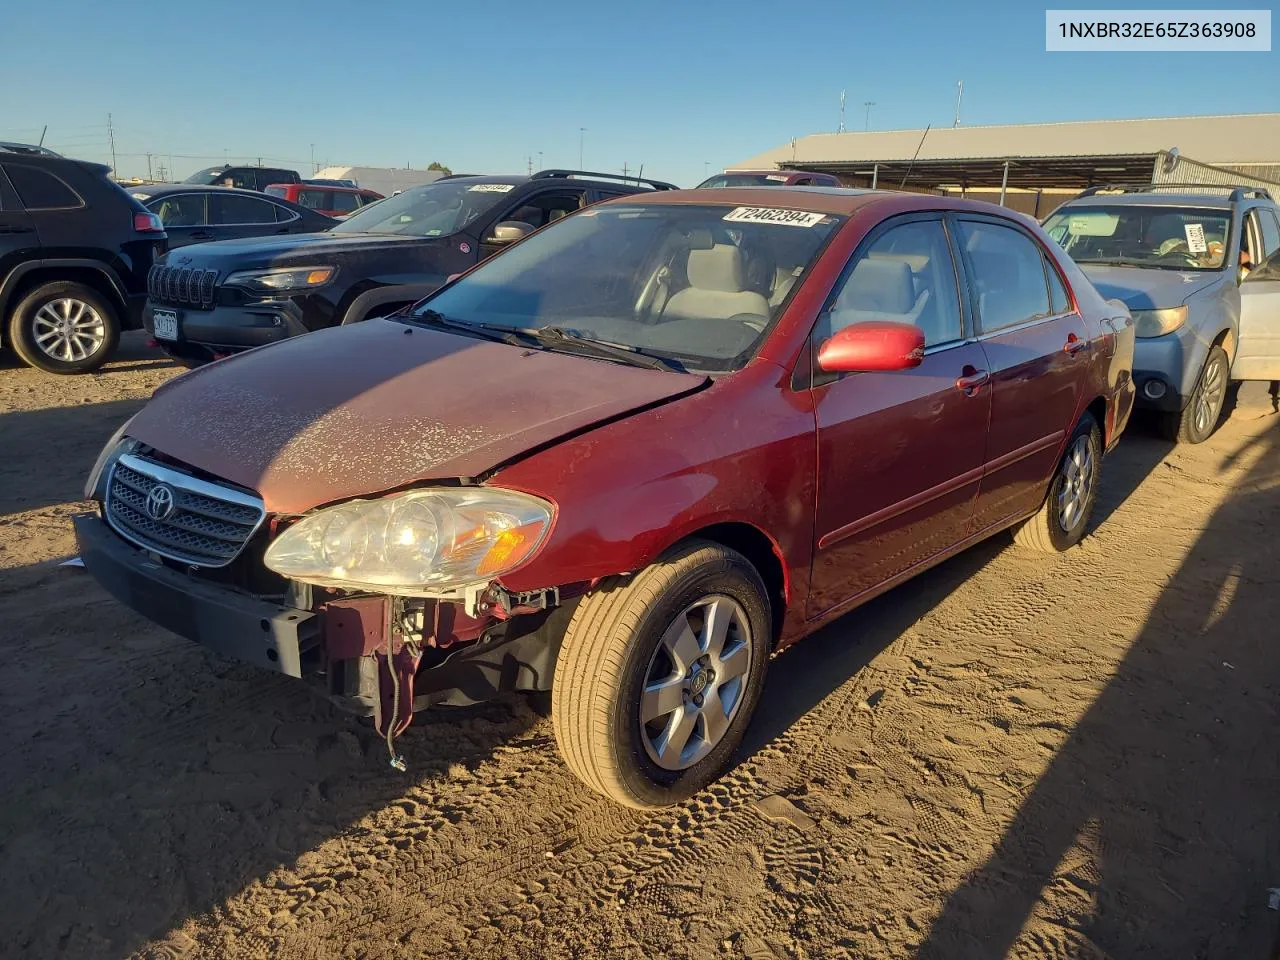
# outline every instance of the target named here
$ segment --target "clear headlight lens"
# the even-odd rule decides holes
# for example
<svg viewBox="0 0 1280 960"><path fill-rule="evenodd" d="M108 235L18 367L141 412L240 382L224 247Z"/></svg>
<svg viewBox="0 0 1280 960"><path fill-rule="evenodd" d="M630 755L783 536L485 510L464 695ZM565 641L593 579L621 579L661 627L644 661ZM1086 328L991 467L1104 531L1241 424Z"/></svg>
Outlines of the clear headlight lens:
<svg viewBox="0 0 1280 960"><path fill-rule="evenodd" d="M531 496L486 488L444 488L412 491L375 500L359 500L321 510L298 521L272 542L265 554L265 565L283 576L318 585L406 595L420 595L487 580L513 569L533 554L543 540L551 524L552 505Z"/></svg>
<svg viewBox="0 0 1280 960"><path fill-rule="evenodd" d="M1135 335L1140 338L1150 338L1162 336L1175 331L1184 324L1188 316L1189 308L1185 306L1152 310L1131 310L1135 323Z"/></svg>
<svg viewBox="0 0 1280 960"><path fill-rule="evenodd" d="M229 275L225 283L244 287L260 292L272 292L302 290L321 286L330 281L336 272L336 268L331 266L310 266L302 267L244 271L236 272Z"/></svg>
<svg viewBox="0 0 1280 960"><path fill-rule="evenodd" d="M131 417L118 428L104 446L96 459L86 480L84 488L84 498L89 499L101 499L98 487L110 468L119 457L136 449L139 445L137 440L123 438L133 418Z"/></svg>

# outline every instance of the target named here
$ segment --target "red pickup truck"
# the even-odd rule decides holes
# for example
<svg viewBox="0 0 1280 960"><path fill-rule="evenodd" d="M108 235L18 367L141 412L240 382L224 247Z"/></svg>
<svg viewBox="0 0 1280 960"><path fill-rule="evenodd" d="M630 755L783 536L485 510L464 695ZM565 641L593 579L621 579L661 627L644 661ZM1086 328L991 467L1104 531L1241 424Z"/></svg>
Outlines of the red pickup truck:
<svg viewBox="0 0 1280 960"><path fill-rule="evenodd" d="M264 192L269 195L282 198L329 217L344 217L367 205L383 199L382 195L370 190L355 187L321 186L304 183L282 183L267 186Z"/></svg>

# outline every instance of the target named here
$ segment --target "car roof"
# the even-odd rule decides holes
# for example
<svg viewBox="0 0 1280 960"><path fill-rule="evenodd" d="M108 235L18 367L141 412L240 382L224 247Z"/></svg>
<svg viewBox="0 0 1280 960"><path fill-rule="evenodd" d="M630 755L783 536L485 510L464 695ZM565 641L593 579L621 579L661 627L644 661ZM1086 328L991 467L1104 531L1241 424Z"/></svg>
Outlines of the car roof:
<svg viewBox="0 0 1280 960"><path fill-rule="evenodd" d="M150 197L156 196L168 193L183 193L198 192L221 193L261 198L265 196L260 191L216 185L176 183L158 183L148 184L144 183L125 186L126 191L146 193ZM272 199L277 200L282 199L274 196Z"/></svg>
<svg viewBox="0 0 1280 960"><path fill-rule="evenodd" d="M47 148L37 145L8 141L0 141L0 151L20 154L28 156L39 156L62 159L61 155Z"/></svg>
<svg viewBox="0 0 1280 960"><path fill-rule="evenodd" d="M834 177L828 173L817 173L810 171L783 169L774 169L770 170L764 169L735 169L723 171L705 178L710 179L715 177L744 175L749 176L785 176L792 177L811 176Z"/></svg>
<svg viewBox="0 0 1280 960"><path fill-rule="evenodd" d="M306 190L320 190L356 193L367 192L375 192L365 188L333 183L318 183L304 181L300 182L284 182L268 184L268 187L294 188L299 191Z"/></svg>
<svg viewBox="0 0 1280 960"><path fill-rule="evenodd" d="M1041 229L1039 222L1029 215L985 201L910 192L823 186L778 185L767 187L700 188L651 192L611 199L605 202L613 205L646 204L692 204L726 206L754 206L779 209L793 209L835 215L851 216L871 206L881 209L885 217L904 213L944 211L1002 217L1037 231Z"/></svg>
<svg viewBox="0 0 1280 960"><path fill-rule="evenodd" d="M1083 197L1075 197L1061 206L1187 206L1218 208L1229 210L1233 205L1228 195L1186 192L1176 193L1098 193Z"/></svg>

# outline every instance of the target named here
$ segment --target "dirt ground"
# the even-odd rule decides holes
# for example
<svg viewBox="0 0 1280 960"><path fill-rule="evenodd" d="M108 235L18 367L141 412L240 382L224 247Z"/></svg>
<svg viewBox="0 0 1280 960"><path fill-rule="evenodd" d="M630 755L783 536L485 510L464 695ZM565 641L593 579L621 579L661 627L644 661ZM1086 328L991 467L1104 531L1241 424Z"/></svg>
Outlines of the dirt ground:
<svg viewBox="0 0 1280 960"><path fill-rule="evenodd" d="M0 956L37 958L778 957L1274 958L1278 913L1268 910L1268 888L1280 886L1280 753L1275 745L1280 674L1280 419L1252 386L1208 444L1174 449L1136 426L1107 462L1094 535L1063 559L1024 553L1003 537L979 546L849 616L776 660L741 762L726 779L681 808L648 816L618 809L582 789L557 760L550 724L520 700L422 715L403 740L409 774L389 770L379 738L292 682L217 658L131 615L81 572L56 565L75 552L68 517L80 509L81 481L103 441L173 370L131 338L119 360L97 376L55 378L0 361L0 917Z"/></svg>

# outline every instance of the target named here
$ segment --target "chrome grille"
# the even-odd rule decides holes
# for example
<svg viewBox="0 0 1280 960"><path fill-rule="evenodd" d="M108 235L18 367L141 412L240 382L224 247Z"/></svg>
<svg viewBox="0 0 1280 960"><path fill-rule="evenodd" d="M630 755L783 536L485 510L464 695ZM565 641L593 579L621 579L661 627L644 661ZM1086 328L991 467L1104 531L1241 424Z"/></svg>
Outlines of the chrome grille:
<svg viewBox="0 0 1280 960"><path fill-rule="evenodd" d="M148 550L177 561L203 567L223 567L237 557L266 515L261 499L240 490L202 480L130 453L120 458L113 467L107 487L104 514L109 524L123 537ZM169 509L149 510L150 499L166 500L163 492L152 498L157 487L166 488Z"/></svg>
<svg viewBox="0 0 1280 960"><path fill-rule="evenodd" d="M148 295L152 301L207 309L213 306L216 291L217 271L193 268L177 267L156 264L150 270L147 283Z"/></svg>

